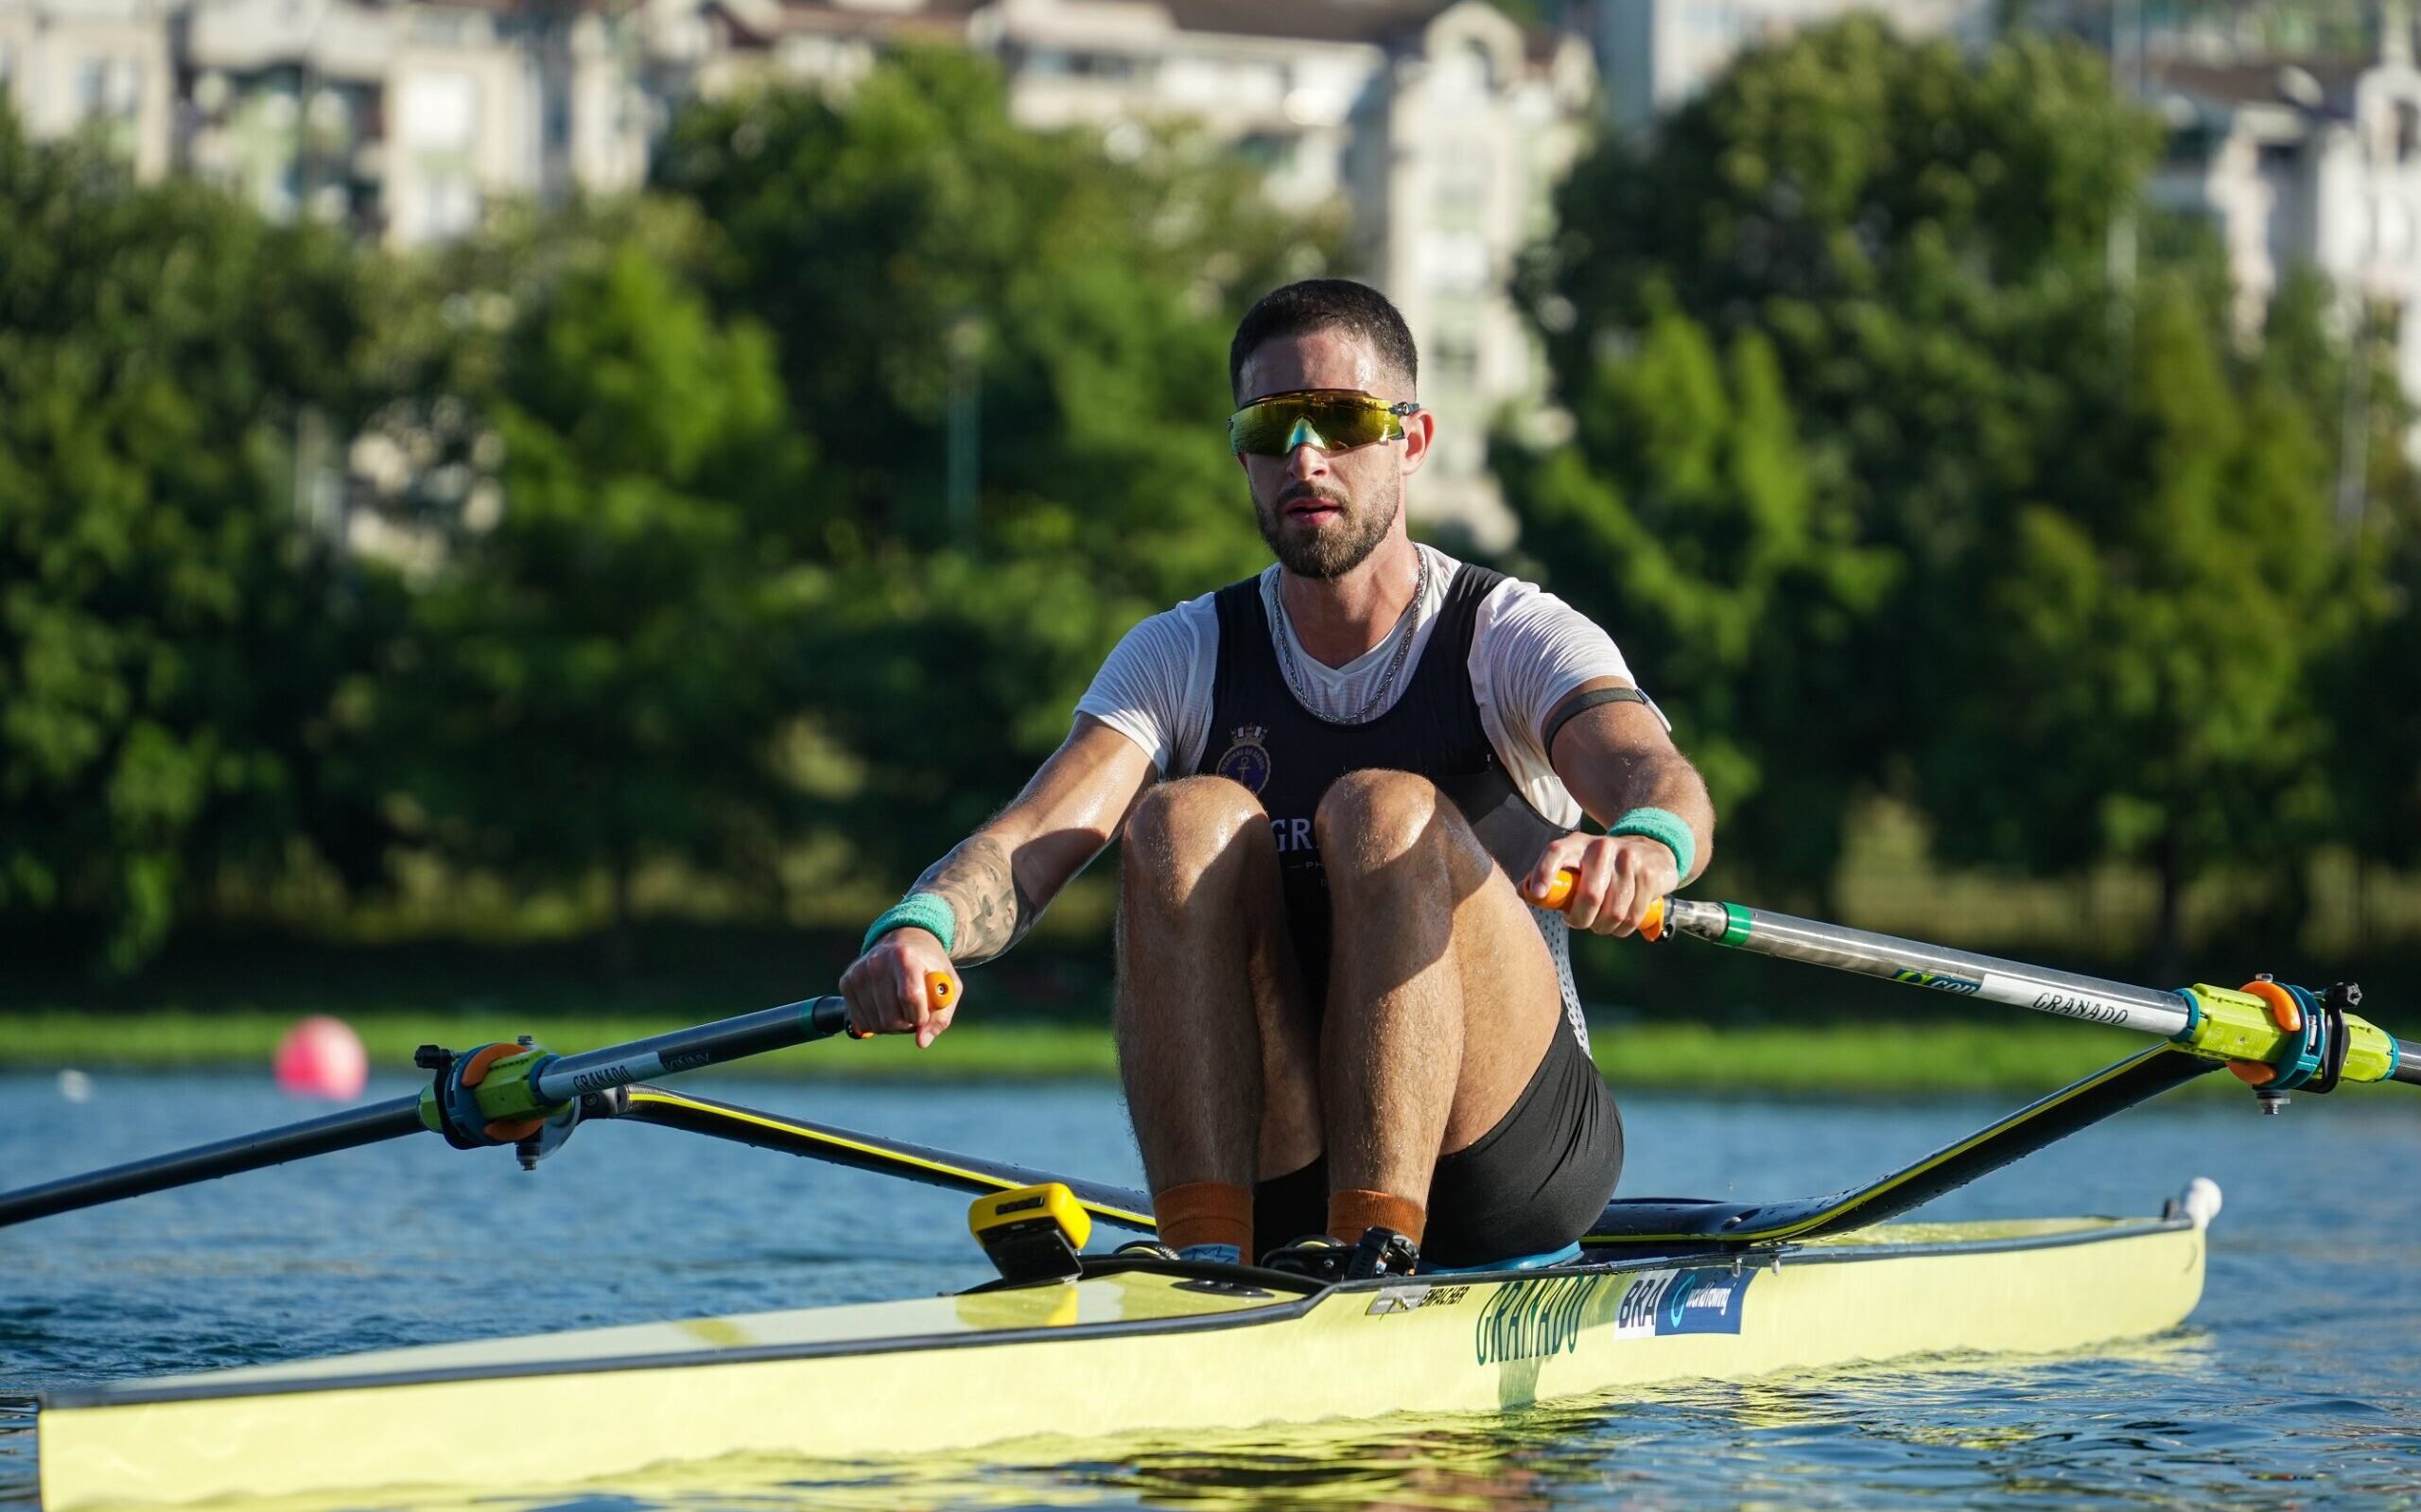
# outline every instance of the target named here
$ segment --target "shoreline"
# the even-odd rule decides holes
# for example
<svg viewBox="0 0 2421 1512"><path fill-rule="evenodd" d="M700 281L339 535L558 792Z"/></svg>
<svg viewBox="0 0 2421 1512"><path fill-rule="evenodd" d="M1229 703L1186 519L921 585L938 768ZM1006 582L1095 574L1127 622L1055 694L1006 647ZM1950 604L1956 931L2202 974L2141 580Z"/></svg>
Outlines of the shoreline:
<svg viewBox="0 0 2421 1512"><path fill-rule="evenodd" d="M1982 1019L1951 1022L1868 1021L1825 1025L1713 1025L1610 1015L1591 1017L1593 1047L1600 1070L1617 1089L1813 1094L1865 1093L2047 1092L2151 1043L2140 1036L2083 1026ZM104 1015L51 1010L0 1013L0 1071L267 1069L276 1042L296 1016L257 1011L213 1014L164 1011ZM1095 1023L1027 1020L960 1024L924 1052L903 1037L860 1045L841 1040L790 1049L749 1061L740 1069L757 1076L878 1081L1115 1079L1115 1051L1106 1026ZM533 1015L517 1024L503 1017L372 1011L352 1017L377 1072L409 1070L414 1047L430 1041L460 1050L514 1033L531 1033L540 1044L569 1052L680 1028L681 1020L665 1017Z"/></svg>

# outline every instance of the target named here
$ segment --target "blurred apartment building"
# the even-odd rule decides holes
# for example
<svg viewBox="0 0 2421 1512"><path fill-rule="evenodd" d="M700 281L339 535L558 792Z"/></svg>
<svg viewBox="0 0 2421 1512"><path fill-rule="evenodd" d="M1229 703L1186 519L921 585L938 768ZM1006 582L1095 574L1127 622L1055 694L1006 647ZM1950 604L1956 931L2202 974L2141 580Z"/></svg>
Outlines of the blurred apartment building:
<svg viewBox="0 0 2421 1512"><path fill-rule="evenodd" d="M1514 255L1545 226L1552 182L1606 108L1624 128L1643 130L1701 88L1741 51L1842 14L1858 0L1564 0L1554 26L1524 27L1483 0L0 0L0 89L37 135L95 130L147 176L183 168L218 181L274 217L317 217L401 246L468 231L495 200L630 188L644 180L651 144L681 99L778 79L845 90L889 49L914 40L972 46L1001 61L1016 119L1041 129L1082 123L1118 151L1156 120L1186 118L1260 165L1279 203L1347 210L1358 266L1403 306L1424 353L1423 395L1445 423L1437 459L1416 496L1432 522L1456 521L1491 546L1511 530L1486 470L1486 428L1542 389L1536 347L1502 290ZM2226 245L2248 335L2290 268L2318 267L2344 296L2389 311L2408 390L2421 387L2421 89L2404 5L2383 0L2369 56L2316 61L2263 56L2281 0L2256 35L2241 10L2204 7L2192 17L2133 0L1889 0L1900 29L1980 43L2009 15L2085 37L2109 52L2119 79L2168 122L2170 147L2151 190L2158 203L2211 218Z"/></svg>
<svg viewBox="0 0 2421 1512"><path fill-rule="evenodd" d="M1548 227L1551 187L1593 129L1598 78L1580 26L1524 27L1484 0L731 0L700 8L686 44L702 94L768 76L843 88L903 41L949 37L1001 61L1014 119L1040 130L1078 125L1101 130L1109 151L1139 150L1151 123L1189 121L1261 167L1269 196L1289 208L1344 207L1358 269L1402 308L1422 355L1421 400L1440 417L1440 443L1413 499L1427 522L1455 525L1490 548L1509 543L1514 530L1487 466L1487 430L1502 409L1539 399L1545 382L1536 345L1504 290L1516 254Z"/></svg>
<svg viewBox="0 0 2421 1512"><path fill-rule="evenodd" d="M2326 277L2349 323L2363 309L2389 322L2399 377L2407 393L2421 398L2421 70L2415 70L2412 29L2400 6L2389 4L2372 60L2231 57L2219 48L2168 50L2142 58L2136 88L2169 126L2168 151L2150 188L2154 202L2210 219L2225 249L2236 296L2235 322L2246 339L2256 335L2271 300L2290 269L2311 267Z"/></svg>
<svg viewBox="0 0 2421 1512"><path fill-rule="evenodd" d="M644 177L653 115L628 67L628 51L605 7L538 0L456 0L440 6L366 0L0 0L0 85L37 135L98 125L147 176L178 167L219 182L273 217L312 216L403 245L441 239L475 226L489 197L631 187Z"/></svg>
<svg viewBox="0 0 2421 1512"><path fill-rule="evenodd" d="M1423 399L1441 415L1443 440L1417 497L1425 515L1499 546L1512 530L1486 467L1485 432L1501 408L1539 395L1543 379L1534 344L1503 290L1513 256L1546 226L1550 186L1589 132L1598 85L1589 44L1577 27L1524 28L1483 0L0 0L0 86L36 134L98 130L147 176L182 168L222 182L273 217L312 216L401 246L437 241L475 228L492 200L630 188L644 181L650 145L681 99L773 80L846 89L883 51L913 40L972 45L1002 62L1015 118L1040 130L1078 124L1099 130L1112 152L1159 120L1188 119L1260 165L1281 205L1344 208L1360 269L1402 305L1423 351Z"/></svg>
<svg viewBox="0 0 2421 1512"><path fill-rule="evenodd" d="M1608 109L1618 128L1640 130L1696 95L1743 50L1863 10L1881 11L1904 36L1949 36L1972 46L1991 38L2006 9L2004 0L1596 0L1594 27Z"/></svg>

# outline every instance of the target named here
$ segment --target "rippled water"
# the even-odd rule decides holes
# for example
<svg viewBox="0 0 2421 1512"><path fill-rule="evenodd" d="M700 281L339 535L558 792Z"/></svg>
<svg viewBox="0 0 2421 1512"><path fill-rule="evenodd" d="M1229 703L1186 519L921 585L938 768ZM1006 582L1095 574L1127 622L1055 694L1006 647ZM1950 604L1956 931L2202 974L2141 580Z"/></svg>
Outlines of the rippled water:
<svg viewBox="0 0 2421 1512"><path fill-rule="evenodd" d="M479 1501L480 1508L1350 1506L1428 1508L1847 1506L2421 1506L2421 1105L2401 1088L2354 1088L2267 1120L2235 1098L2137 1110L1935 1205L1932 1217L2150 1211L2198 1173L2226 1187L2203 1306L2178 1334L2094 1357L1863 1367L1600 1399L1488 1418L1411 1419L1160 1445L1121 1443L1116 1457L1010 1466L990 1458L850 1468L735 1461L536 1499ZM58 1384L478 1335L930 1293L982 1277L955 1196L654 1128L599 1125L530 1176L500 1153L465 1156L431 1139L405 1141L0 1232L0 1507L34 1495L32 1393ZM1626 1190L1766 1198L1836 1189L1956 1136L2003 1110L1992 1103L1835 1104L1637 1097L1625 1103L1633 1156ZM693 1085L737 1100L1107 1179L1138 1178L1117 1096L1102 1086L876 1088L705 1077ZM0 1187L17 1184L307 1115L263 1086L226 1078L99 1078L92 1102L69 1104L50 1077L0 1077ZM499 1246L500 1225L532 1237Z"/></svg>

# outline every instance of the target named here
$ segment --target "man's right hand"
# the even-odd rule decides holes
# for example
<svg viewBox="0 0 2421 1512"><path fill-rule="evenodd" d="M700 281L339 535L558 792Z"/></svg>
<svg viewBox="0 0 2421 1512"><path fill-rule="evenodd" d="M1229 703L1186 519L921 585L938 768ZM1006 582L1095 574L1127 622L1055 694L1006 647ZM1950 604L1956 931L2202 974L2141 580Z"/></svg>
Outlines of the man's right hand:
<svg viewBox="0 0 2421 1512"><path fill-rule="evenodd" d="M919 1049L928 1047L950 1026L958 1001L955 997L946 1005L934 1005L927 987L929 973L955 979L956 973L937 936L925 930L907 925L887 932L843 974L840 984L847 1004L851 1032L862 1034L914 1033Z"/></svg>

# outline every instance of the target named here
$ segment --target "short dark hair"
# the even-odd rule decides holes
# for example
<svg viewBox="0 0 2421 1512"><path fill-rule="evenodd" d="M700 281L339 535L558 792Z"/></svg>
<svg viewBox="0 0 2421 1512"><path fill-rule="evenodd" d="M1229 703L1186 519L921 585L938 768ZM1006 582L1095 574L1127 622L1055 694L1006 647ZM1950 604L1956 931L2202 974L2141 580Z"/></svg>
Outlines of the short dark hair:
<svg viewBox="0 0 2421 1512"><path fill-rule="evenodd" d="M1400 374L1407 387L1407 399L1417 394L1418 358L1413 337L1400 311L1379 290L1355 281L1325 278L1298 281L1264 295L1244 315L1231 342L1229 356L1231 392L1239 397L1242 369L1254 352L1270 340L1303 336L1325 330L1340 330L1369 344L1383 365Z"/></svg>

